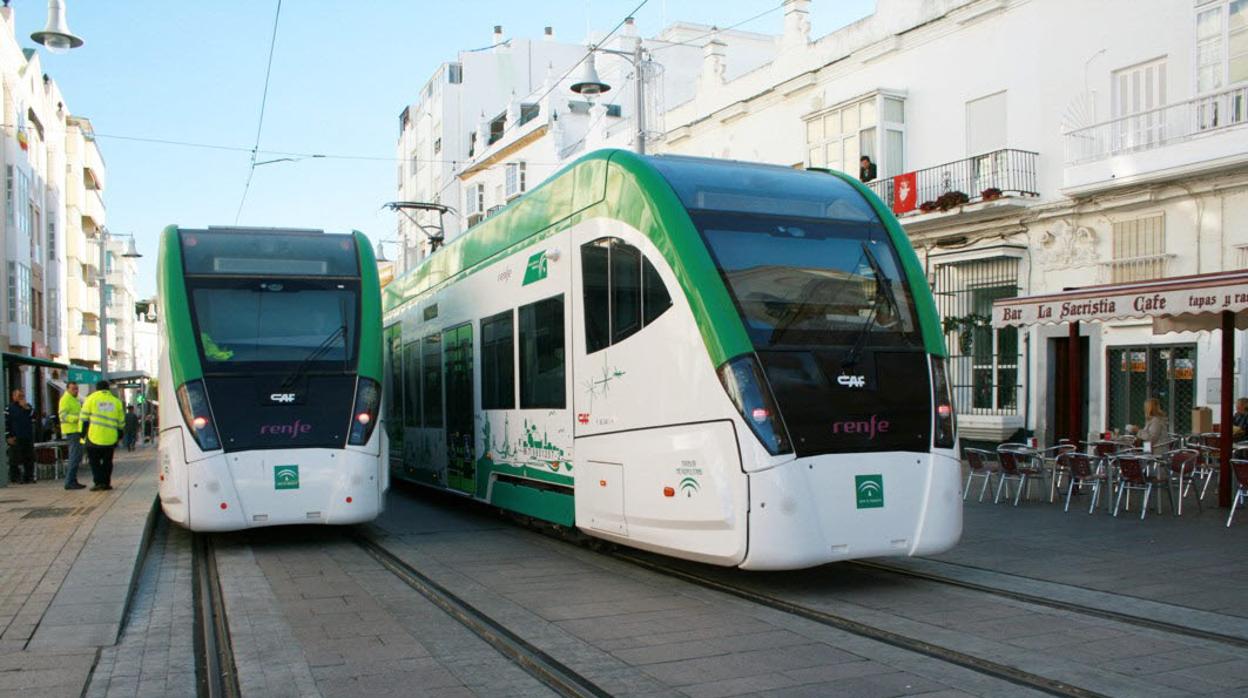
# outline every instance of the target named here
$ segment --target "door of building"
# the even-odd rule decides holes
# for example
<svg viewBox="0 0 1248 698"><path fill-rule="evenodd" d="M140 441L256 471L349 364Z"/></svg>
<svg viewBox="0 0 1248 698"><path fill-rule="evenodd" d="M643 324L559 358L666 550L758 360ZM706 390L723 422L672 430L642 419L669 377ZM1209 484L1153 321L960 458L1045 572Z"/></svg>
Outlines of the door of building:
<svg viewBox="0 0 1248 698"><path fill-rule="evenodd" d="M1069 353L1070 343L1069 337L1049 339L1049 378L1048 393L1052 398L1047 406L1047 422L1050 426L1046 435L1046 443L1052 444L1069 435L1072 417L1070 406ZM1082 379L1080 400L1082 407L1080 411L1080 422L1076 431L1084 439L1089 432L1088 385L1088 364L1089 346L1087 337L1080 337L1079 353L1082 365L1080 371Z"/></svg>
<svg viewBox="0 0 1248 698"><path fill-rule="evenodd" d="M1144 401L1151 397L1159 399L1168 419L1171 432L1188 433L1191 429L1191 411L1194 404L1196 380L1196 348L1194 344L1184 345L1117 347L1107 348L1107 381L1108 411L1107 428L1122 430L1129 424L1140 426L1144 424Z"/></svg>

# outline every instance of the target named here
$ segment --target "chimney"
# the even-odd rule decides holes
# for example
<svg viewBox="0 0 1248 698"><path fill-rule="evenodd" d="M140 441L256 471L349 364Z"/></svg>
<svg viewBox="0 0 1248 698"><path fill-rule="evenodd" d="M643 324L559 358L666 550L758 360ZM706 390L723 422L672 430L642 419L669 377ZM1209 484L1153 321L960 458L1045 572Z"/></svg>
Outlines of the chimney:
<svg viewBox="0 0 1248 698"><path fill-rule="evenodd" d="M620 31L620 35L626 37L633 37L637 36L637 30L634 17L629 16L625 18L623 26Z"/></svg>
<svg viewBox="0 0 1248 698"><path fill-rule="evenodd" d="M0 17L9 24L10 29L15 35L14 10L9 5L9 0L4 0L3 6L0 10Z"/></svg>
<svg viewBox="0 0 1248 698"><path fill-rule="evenodd" d="M553 27L547 25L544 29L544 41L553 42L555 38Z"/></svg>
<svg viewBox="0 0 1248 698"><path fill-rule="evenodd" d="M713 38L704 45L704 51L700 89L722 85L726 69L725 52L726 44L718 38Z"/></svg>
<svg viewBox="0 0 1248 698"><path fill-rule="evenodd" d="M809 10L810 0L785 0L783 4L784 16L784 29L782 41L782 49L805 47L810 41L811 24L809 18Z"/></svg>
<svg viewBox="0 0 1248 698"><path fill-rule="evenodd" d="M492 45L497 46L503 42L503 29L502 25L494 25L493 30L493 38Z"/></svg>

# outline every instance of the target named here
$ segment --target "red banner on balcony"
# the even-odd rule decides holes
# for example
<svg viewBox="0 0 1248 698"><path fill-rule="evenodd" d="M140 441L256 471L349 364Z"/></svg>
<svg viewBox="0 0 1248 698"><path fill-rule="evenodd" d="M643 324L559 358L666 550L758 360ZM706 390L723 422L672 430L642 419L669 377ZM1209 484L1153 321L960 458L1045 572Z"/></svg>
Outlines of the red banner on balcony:
<svg viewBox="0 0 1248 698"><path fill-rule="evenodd" d="M917 180L915 171L893 177L893 192L892 209L895 214L902 214L915 210L917 203Z"/></svg>

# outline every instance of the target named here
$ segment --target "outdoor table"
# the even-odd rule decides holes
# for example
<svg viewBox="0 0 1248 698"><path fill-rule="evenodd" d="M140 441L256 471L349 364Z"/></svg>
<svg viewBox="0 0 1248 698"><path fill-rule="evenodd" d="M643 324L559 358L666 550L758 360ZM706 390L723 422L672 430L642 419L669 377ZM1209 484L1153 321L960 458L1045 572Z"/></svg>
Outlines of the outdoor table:
<svg viewBox="0 0 1248 698"><path fill-rule="evenodd" d="M62 467L64 463L63 451L67 452L68 446L68 442L61 440L53 441L37 442L32 446L36 452L40 449L48 449L52 450L54 455L53 472L55 478L58 479L62 476ZM36 463L36 468L46 464Z"/></svg>

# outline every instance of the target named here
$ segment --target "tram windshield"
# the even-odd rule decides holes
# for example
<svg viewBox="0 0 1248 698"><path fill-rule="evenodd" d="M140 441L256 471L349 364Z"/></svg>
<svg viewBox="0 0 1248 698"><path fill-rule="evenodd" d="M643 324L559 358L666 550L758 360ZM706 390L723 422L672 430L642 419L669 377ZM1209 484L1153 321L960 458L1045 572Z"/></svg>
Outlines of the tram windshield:
<svg viewBox="0 0 1248 698"><path fill-rule="evenodd" d="M206 368L216 371L259 364L275 367L310 363L327 368L352 368L355 360L359 286L353 283L262 279L243 280L192 280L190 292L198 342Z"/></svg>

